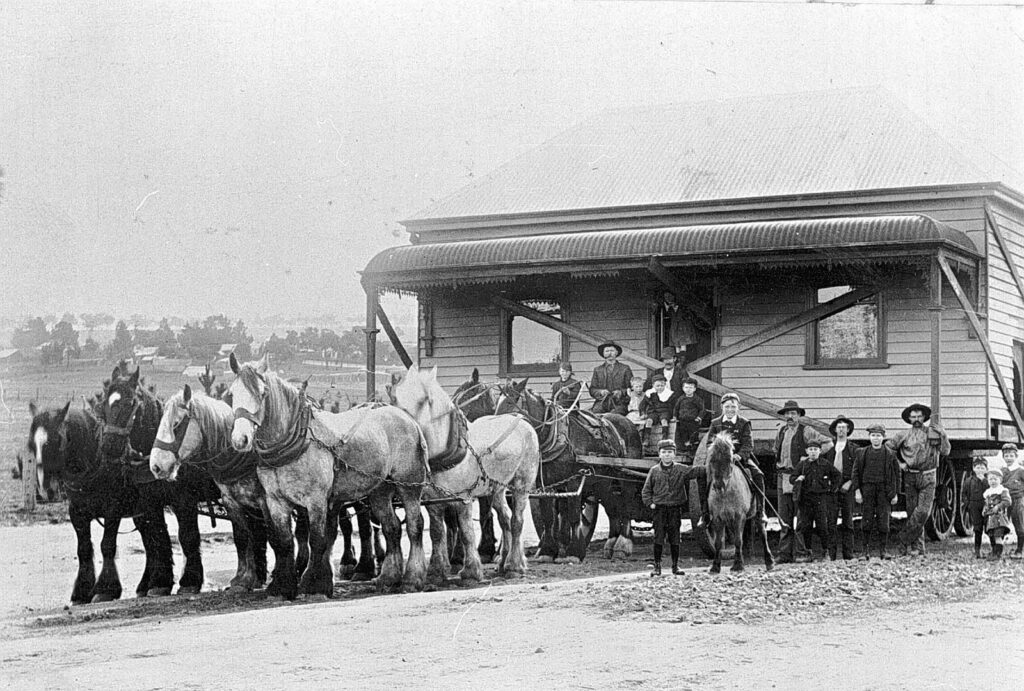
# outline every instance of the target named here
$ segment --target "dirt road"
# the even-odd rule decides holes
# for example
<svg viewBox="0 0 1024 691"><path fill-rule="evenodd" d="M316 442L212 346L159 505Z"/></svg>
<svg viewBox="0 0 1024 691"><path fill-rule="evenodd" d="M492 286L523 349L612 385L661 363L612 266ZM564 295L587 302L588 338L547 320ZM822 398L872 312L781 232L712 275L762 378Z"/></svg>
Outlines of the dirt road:
<svg viewBox="0 0 1024 691"><path fill-rule="evenodd" d="M366 585L339 585L335 601L274 604L257 594L233 599L219 593L63 609L73 570L70 527L42 525L0 529L4 569L0 607L0 684L6 688L203 689L279 688L327 682L357 688L407 687L422 688L788 688L957 689L993 685L1009 688L1024 676L1024 567L1020 562L991 564L965 558L965 545L946 545L925 559L783 566L768 574L754 563L744 574L711 577L702 561L687 560L686 576L649 579L644 558L611 566L592 558L583 566L534 566L525 582L494 581L474 588L376 597ZM204 545L211 587L221 587L231 575L232 545L213 534ZM122 550L122 573L136 574L137 547L127 535Z"/></svg>

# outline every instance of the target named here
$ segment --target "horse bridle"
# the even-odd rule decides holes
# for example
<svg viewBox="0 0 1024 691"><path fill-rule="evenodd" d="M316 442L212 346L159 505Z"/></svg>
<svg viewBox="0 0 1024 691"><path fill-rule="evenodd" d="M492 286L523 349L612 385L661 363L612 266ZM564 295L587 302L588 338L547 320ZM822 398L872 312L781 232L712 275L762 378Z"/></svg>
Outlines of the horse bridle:
<svg viewBox="0 0 1024 691"><path fill-rule="evenodd" d="M137 418L138 413L141 408L142 404L141 400L133 396L135 401L126 423L125 426L121 426L115 425L104 420L101 429L101 435L105 435L110 434L114 436L122 436L126 437L130 436Z"/></svg>
<svg viewBox="0 0 1024 691"><path fill-rule="evenodd" d="M154 440L153 447L159 449L170 452L176 460L180 461L178 454L187 433L191 417L191 412L187 407L179 406L184 412L183 418L176 423L172 431L175 439L171 442L164 442L158 438Z"/></svg>
<svg viewBox="0 0 1024 691"><path fill-rule="evenodd" d="M233 409L234 420L243 419L249 421L257 430L261 426L265 418L266 408L265 404L267 396L267 388L266 379L258 373L252 372L263 385L263 390L258 398L260 399L259 414L253 413L241 407L237 407Z"/></svg>

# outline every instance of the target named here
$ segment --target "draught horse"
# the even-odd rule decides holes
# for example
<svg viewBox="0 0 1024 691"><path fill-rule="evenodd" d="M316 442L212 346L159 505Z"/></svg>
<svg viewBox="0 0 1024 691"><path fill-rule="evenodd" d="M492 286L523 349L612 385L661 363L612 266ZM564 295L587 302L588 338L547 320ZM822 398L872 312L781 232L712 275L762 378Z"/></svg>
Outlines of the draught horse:
<svg viewBox="0 0 1024 691"><path fill-rule="evenodd" d="M333 578L329 557L337 534L340 506L369 497L370 506L383 528L387 552L376 584L380 590L400 587L423 589L426 567L422 541L423 522L419 497L426 479L425 443L418 426L410 416L393 406L355 408L338 414L313 409L299 390L269 370L266 359L241 365L232 353L228 361L236 377L229 389L235 410L231 441L237 451L258 451L257 474L265 491L269 534L275 554L275 567L268 593L294 599L298 593L333 595ZM297 509L306 510L310 524L310 561L298 584L295 578L291 513ZM391 503L396 493L403 504L410 553L404 565L401 546L401 524Z"/></svg>
<svg viewBox="0 0 1024 691"><path fill-rule="evenodd" d="M721 552L726 534L731 537L735 550L732 572L744 571L744 527L749 526L758 534L763 548L766 570L772 570L775 561L769 548L765 526L762 520L764 499L752 490L743 472L733 461L733 442L729 432L722 432L715 436L708 451L706 473L709 489L708 502L711 518L710 532L714 547L714 557L710 572L716 574L721 572Z"/></svg>
<svg viewBox="0 0 1024 691"><path fill-rule="evenodd" d="M540 464L540 455L536 432L527 422L514 416L486 416L469 423L436 380L436 368L430 372L422 372L414 365L392 392L397 406L408 413L422 428L432 465L425 496L434 499L456 499L453 503L458 512L466 560L460 575L465 580L480 580L482 571L476 545L470 505L474 498L489 496L502 532L501 553L497 568L498 575L506 577L521 576L527 568L522 542L524 515ZM428 577L432 582L445 582L450 567L441 505L433 504L428 506L433 550Z"/></svg>

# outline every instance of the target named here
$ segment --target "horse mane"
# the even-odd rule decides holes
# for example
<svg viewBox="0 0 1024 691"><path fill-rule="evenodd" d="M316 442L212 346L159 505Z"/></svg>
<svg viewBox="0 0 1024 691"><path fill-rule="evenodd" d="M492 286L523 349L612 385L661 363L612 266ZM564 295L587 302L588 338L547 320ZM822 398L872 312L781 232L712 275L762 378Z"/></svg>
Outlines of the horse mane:
<svg viewBox="0 0 1024 691"><path fill-rule="evenodd" d="M233 411L225 402L193 391L190 403L191 417L199 424L203 441L203 450L208 453L229 447L233 423ZM173 440L173 431L170 427L171 415L165 414L161 420L160 433ZM166 401L166 410L169 411L183 403L183 391L178 391Z"/></svg>
<svg viewBox="0 0 1024 691"><path fill-rule="evenodd" d="M734 450L734 444L730 433L724 431L717 434L713 440L708 451L708 467L729 470L732 464L732 457Z"/></svg>

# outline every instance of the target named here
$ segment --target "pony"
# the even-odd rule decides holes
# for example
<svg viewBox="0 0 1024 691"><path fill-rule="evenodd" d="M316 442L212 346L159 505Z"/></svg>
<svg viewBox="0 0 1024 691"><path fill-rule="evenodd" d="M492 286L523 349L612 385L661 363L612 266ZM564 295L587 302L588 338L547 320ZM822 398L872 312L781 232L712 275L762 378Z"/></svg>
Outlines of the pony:
<svg viewBox="0 0 1024 691"><path fill-rule="evenodd" d="M354 408L338 414L315 410L298 390L269 369L266 355L260 361L240 364L232 353L228 361L236 376L229 388L235 409L231 440L236 451L257 450L257 474L264 489L270 541L275 553L275 567L268 593L293 600L299 594L333 596L333 574L329 558L337 532L340 512L344 503L367 499L385 534L386 554L377 581L378 589L423 588L426 566L422 543L423 522L419 500L426 477L425 444L420 430L410 416L391 406ZM309 518L310 561L298 584L295 577L291 512L304 509ZM406 533L410 543L409 558L403 563L401 546L401 524L391 503L397 493L405 510Z"/></svg>
<svg viewBox="0 0 1024 691"><path fill-rule="evenodd" d="M28 450L36 456L38 464L48 463L62 467L64 488L67 494L69 517L76 534L78 567L71 594L71 603L105 602L121 598L122 588L116 564L117 538L122 518L133 515L138 501L138 492L133 483L127 481L119 468L100 463L98 457L99 421L91 410L71 410L69 401L63 408L40 410L32 403L29 407L32 417L29 433ZM91 521L101 521L103 532L100 544L102 566L98 579L95 572L94 551L91 536ZM139 585L140 594L146 594L149 585L145 578Z"/></svg>
<svg viewBox="0 0 1024 691"><path fill-rule="evenodd" d="M721 572L721 553L726 533L731 537L735 552L731 570L737 572L744 571L744 529L756 530L763 548L766 570L774 568L774 558L769 548L765 526L761 519L764 498L753 493L742 470L733 463L733 442L729 432L720 432L713 440L707 454L706 478L709 484L708 504L711 516L710 532L714 542L714 557L710 572L716 574Z"/></svg>
<svg viewBox="0 0 1024 691"><path fill-rule="evenodd" d="M543 488L571 496L552 499L540 498L531 500L531 509L540 542L535 558L539 562L563 561L567 563L580 563L585 557L595 528L597 505L603 505L609 517L609 535L605 545L605 556L625 558L632 552L631 533L631 517L646 514L632 483L622 483L618 478L607 476L584 477L576 460L577 454L593 453L636 458L642 455L642 443L634 425L621 415L609 413L594 420L584 420L578 411L565 411L527 388L528 378L504 388L494 409L498 413L518 413L528 420L537 432L543 459L537 483ZM580 483L585 483L585 490L577 497L570 494L580 491ZM600 425L595 436L593 422Z"/></svg>
<svg viewBox="0 0 1024 691"><path fill-rule="evenodd" d="M183 467L192 466L205 469L220 489L220 502L226 509L232 524L232 532L238 559L237 574L231 579L228 590L250 591L263 587L267 576L266 548L267 544L265 525L262 519L263 490L256 476L256 453L238 453L231 447L230 436L233 423L233 410L225 402L200 394L195 395L187 384L166 401L149 462L151 472L157 479L175 481Z"/></svg>
<svg viewBox="0 0 1024 691"><path fill-rule="evenodd" d="M454 506L458 512L466 559L460 575L464 580L479 580L482 574L469 504L475 497L490 496L502 533L501 552L496 572L502 577L522 576L527 567L522 545L523 516L540 464L540 454L536 433L528 423L514 416L486 416L469 423L436 380L436 368L430 372L421 372L414 364L393 392L397 406L408 413L423 430L431 466L430 481L423 494L430 499L456 499ZM441 508L438 504L429 504L430 531L433 548L428 576L432 582L445 582L450 568Z"/></svg>
<svg viewBox="0 0 1024 691"><path fill-rule="evenodd" d="M99 408L101 427L99 452L104 463L119 467L137 488L139 499L133 518L142 538L146 554L146 565L141 586L148 585L145 594L152 596L165 596L170 594L173 584L173 556L164 513L165 506L172 509L178 522L179 532L178 538L185 558L185 565L179 583L179 594L194 594L201 590L204 580L198 521L198 506L200 502L211 502L219 499L220 493L208 472L194 466L184 466L174 483L157 479L151 471L149 460L163 414L163 406L153 393L141 386L139 368L129 375L120 367L116 367L104 389Z"/></svg>

